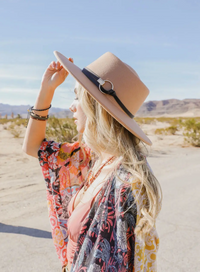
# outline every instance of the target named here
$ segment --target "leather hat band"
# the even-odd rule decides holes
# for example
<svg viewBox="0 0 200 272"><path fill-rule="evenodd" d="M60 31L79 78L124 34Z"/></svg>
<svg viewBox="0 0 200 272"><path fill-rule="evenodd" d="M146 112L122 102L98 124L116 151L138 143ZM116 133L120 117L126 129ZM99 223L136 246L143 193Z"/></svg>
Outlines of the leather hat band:
<svg viewBox="0 0 200 272"><path fill-rule="evenodd" d="M117 96L115 91L113 90L114 88L114 86L112 82L108 80L104 80L99 77L85 68L83 68L82 71L89 80L97 86L100 91L104 94L107 94L113 96L116 101L123 110L130 118L134 118L134 116L125 106L120 100ZM107 82L109 82L111 85L111 89L109 90L105 90L103 87L103 85Z"/></svg>

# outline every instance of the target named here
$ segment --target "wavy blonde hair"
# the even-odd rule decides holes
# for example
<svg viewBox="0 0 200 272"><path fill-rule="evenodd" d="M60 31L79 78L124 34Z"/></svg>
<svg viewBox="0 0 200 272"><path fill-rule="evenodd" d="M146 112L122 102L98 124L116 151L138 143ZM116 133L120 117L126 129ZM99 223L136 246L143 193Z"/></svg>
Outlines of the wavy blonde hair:
<svg viewBox="0 0 200 272"><path fill-rule="evenodd" d="M157 216L160 210L162 198L162 191L158 181L149 168L146 161L145 146L142 141L130 132L106 111L80 84L76 84L76 89L79 102L87 118L83 135L79 135L79 142L84 154L82 139L92 151L94 157L98 158L92 170L95 174L101 164L102 164L103 158L101 153L104 152L115 156L116 160L112 163L114 169L119 162L134 176L133 183L139 182L141 185L141 194L145 193L145 201L141 209L142 216L136 226L135 232L142 240L148 234L154 225Z"/></svg>

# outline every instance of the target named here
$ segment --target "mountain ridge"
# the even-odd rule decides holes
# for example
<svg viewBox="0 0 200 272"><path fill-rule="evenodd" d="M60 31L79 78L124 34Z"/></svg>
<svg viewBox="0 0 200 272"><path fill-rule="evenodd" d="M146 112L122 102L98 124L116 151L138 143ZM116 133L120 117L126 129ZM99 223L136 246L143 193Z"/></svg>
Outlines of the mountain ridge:
<svg viewBox="0 0 200 272"><path fill-rule="evenodd" d="M172 99L157 100L153 100L145 102L140 108L136 114L136 117L144 117L165 116L185 116L191 117L200 116L200 99L191 98L187 98L182 100L172 98ZM16 117L19 113L21 117L26 118L28 113L27 111L30 107L30 105L12 105L0 103L0 114L2 119L6 114L9 118L13 112ZM52 107L49 112L49 115L52 116L53 115L58 118L62 118L67 117L72 118L73 114L69 109L65 109L56 107Z"/></svg>

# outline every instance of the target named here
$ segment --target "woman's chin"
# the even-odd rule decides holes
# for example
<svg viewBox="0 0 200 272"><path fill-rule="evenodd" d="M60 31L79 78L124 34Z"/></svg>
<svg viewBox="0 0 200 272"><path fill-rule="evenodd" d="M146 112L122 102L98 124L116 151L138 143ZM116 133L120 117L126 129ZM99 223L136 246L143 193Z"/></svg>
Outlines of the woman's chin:
<svg viewBox="0 0 200 272"><path fill-rule="evenodd" d="M78 133L83 133L84 132L84 128L81 127L81 129L77 124L77 129Z"/></svg>

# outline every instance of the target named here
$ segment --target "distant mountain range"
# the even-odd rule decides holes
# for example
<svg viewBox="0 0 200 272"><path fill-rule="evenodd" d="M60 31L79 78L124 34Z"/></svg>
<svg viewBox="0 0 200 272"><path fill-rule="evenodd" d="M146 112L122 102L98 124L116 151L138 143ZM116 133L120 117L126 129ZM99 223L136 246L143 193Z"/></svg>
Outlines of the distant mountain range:
<svg viewBox="0 0 200 272"><path fill-rule="evenodd" d="M32 106L28 105L19 105L21 106L5 104L0 103L0 111L1 117L3 117L7 114L8 117L10 117L12 113L16 116L19 114L22 118L26 118L28 113L28 111L27 110ZM72 118L73 114L69 109L65 109L52 107L49 112L49 115L53 115L58 118L68 117Z"/></svg>
<svg viewBox="0 0 200 272"><path fill-rule="evenodd" d="M154 101L149 101L144 103L139 110L136 115L138 117L143 117L164 116L185 116L191 117L200 116L200 99L186 99L182 100L174 99L166 99L168 100ZM0 103L0 114L3 118L6 114L9 118L13 112L16 117L19 113L21 117L25 118L28 112L26 111L31 107L28 105L24 105L16 106L5 104ZM70 110L66 109L52 107L49 112L50 115L53 115L58 118L68 117L72 118L73 114Z"/></svg>
<svg viewBox="0 0 200 272"><path fill-rule="evenodd" d="M200 116L200 99L186 99L182 100L174 99L168 99L166 100L145 102L141 107L135 116L186 116L191 117Z"/></svg>

